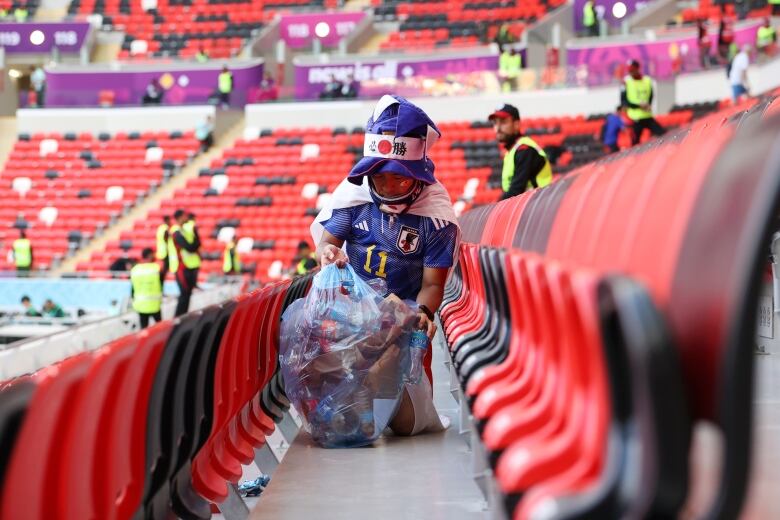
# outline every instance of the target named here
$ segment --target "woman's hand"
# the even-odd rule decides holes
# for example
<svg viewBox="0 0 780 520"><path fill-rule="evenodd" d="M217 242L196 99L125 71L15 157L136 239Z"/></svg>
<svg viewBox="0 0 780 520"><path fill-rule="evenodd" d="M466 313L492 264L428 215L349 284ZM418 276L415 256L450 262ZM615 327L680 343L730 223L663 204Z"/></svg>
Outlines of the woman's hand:
<svg viewBox="0 0 780 520"><path fill-rule="evenodd" d="M426 334L431 341L436 333L437 327L434 321L430 320L426 314L422 311L418 311L418 328L426 332Z"/></svg>
<svg viewBox="0 0 780 520"><path fill-rule="evenodd" d="M349 260L345 252L341 249L332 244L327 244L322 248L322 252L320 260L321 265L324 267L330 264L335 263L337 267L342 268L346 266Z"/></svg>

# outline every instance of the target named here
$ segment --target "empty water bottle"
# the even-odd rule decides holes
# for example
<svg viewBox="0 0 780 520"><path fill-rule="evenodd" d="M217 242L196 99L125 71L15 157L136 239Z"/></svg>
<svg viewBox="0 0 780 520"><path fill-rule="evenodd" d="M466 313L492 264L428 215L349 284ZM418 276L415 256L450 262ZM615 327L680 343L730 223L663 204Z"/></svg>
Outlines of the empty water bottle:
<svg viewBox="0 0 780 520"><path fill-rule="evenodd" d="M428 338L425 332L421 330L416 330L411 333L409 344L409 353L410 361L408 373L405 375L404 382L412 384L419 384L422 374L423 366L423 359L428 346Z"/></svg>

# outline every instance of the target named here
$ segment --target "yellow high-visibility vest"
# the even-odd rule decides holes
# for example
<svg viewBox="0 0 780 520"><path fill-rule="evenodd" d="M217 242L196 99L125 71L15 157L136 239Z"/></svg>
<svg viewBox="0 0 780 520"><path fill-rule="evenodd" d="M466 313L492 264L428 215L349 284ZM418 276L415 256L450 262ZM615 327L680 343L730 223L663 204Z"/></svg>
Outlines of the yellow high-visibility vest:
<svg viewBox="0 0 780 520"><path fill-rule="evenodd" d="M168 243L167 249L172 254L168 254L169 270L175 273L178 269L179 261L176 247L173 238L174 234L182 228L177 224L175 224L169 228Z"/></svg>
<svg viewBox="0 0 780 520"><path fill-rule="evenodd" d="M582 22L585 27L589 27L593 26L596 22L596 15L593 2L592 0L588 0L583 7L583 18Z"/></svg>
<svg viewBox="0 0 780 520"><path fill-rule="evenodd" d="M169 230L169 226L164 223L158 226L156 233L156 258L159 260L163 260L167 258L168 254L168 246L167 242L165 238L165 233Z"/></svg>
<svg viewBox="0 0 780 520"><path fill-rule="evenodd" d="M200 267L201 263L201 259L199 254L190 252L183 248L179 250L182 262L187 269L195 269ZM187 242L191 244L195 241L195 222L191 220L182 224L181 231L182 235Z"/></svg>
<svg viewBox="0 0 780 520"><path fill-rule="evenodd" d="M136 264L131 270L130 277L133 290L133 307L136 312L144 314L152 314L160 312L162 299L162 287L160 279L160 267L157 263L151 262Z"/></svg>
<svg viewBox="0 0 780 520"><path fill-rule="evenodd" d="M296 273L300 275L304 275L310 270L306 268L307 259L312 259L316 261L316 253L312 252L306 257L301 259L298 263L296 267Z"/></svg>
<svg viewBox="0 0 780 520"><path fill-rule="evenodd" d="M644 76L638 80L629 76L625 78L626 97L629 103L639 105L648 104L652 93L652 79L648 76ZM627 112L628 118L634 121L651 118L652 112L638 108L632 108L628 107Z"/></svg>
<svg viewBox="0 0 780 520"><path fill-rule="evenodd" d="M761 49L768 46L772 44L774 39L775 33L775 28L771 27L759 27L757 34L757 48Z"/></svg>
<svg viewBox="0 0 780 520"><path fill-rule="evenodd" d="M512 55L508 52L503 52L499 58L499 72L504 76L508 78L517 78L522 68L522 57L520 53Z"/></svg>
<svg viewBox="0 0 780 520"><path fill-rule="evenodd" d="M233 87L232 82L232 76L230 72L223 72L219 74L218 81L218 88L220 93L230 93Z"/></svg>
<svg viewBox="0 0 780 520"><path fill-rule="evenodd" d="M28 238L19 238L14 241L13 248L15 264L17 268L30 268L32 261L32 257L31 244Z"/></svg>
<svg viewBox="0 0 780 520"><path fill-rule="evenodd" d="M235 250L235 242L231 242L226 245L223 255L223 274L241 273L241 263L238 254Z"/></svg>
<svg viewBox="0 0 780 520"><path fill-rule="evenodd" d="M522 136L508 152L504 157L503 161L502 176L502 188L504 192L508 192L510 188L512 180L515 174L515 164L514 159L516 151L520 146L525 145L534 148L545 160L545 164L541 171L535 177L536 183L536 187L542 187L548 185L552 182L552 172L550 163L544 150L534 141L530 137ZM529 180L527 184L527 190L534 187L533 183Z"/></svg>

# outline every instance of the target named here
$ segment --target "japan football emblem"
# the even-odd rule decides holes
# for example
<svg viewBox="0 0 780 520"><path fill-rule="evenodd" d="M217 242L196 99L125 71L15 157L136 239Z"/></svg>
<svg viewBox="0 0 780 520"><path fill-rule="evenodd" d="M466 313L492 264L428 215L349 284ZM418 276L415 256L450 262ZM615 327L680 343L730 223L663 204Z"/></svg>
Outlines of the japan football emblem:
<svg viewBox="0 0 780 520"><path fill-rule="evenodd" d="M402 225L397 242L397 246L403 254L408 254L413 253L419 249L420 236L419 231L406 225Z"/></svg>

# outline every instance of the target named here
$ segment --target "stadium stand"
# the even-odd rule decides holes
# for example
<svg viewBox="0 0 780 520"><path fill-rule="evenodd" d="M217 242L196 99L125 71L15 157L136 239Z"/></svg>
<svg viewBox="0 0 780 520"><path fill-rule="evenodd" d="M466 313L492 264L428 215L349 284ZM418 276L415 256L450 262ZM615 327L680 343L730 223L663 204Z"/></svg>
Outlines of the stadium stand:
<svg viewBox="0 0 780 520"><path fill-rule="evenodd" d="M0 13L6 13L7 17L16 21L24 21L33 19L41 2L38 0L0 0ZM18 13L17 9L21 9L25 14ZM24 19L19 19L19 16L24 16Z"/></svg>
<svg viewBox="0 0 780 520"><path fill-rule="evenodd" d="M380 49L391 51L429 51L441 47L469 46L494 40L503 24L507 24L509 32L518 40L526 26L541 18L549 11L563 4L561 0L536 0L515 5L485 0L469 1L443 0L435 2L409 2L402 0L374 0L375 15L384 20L399 20L401 24L398 32L391 33L386 41L381 44Z"/></svg>
<svg viewBox="0 0 780 520"><path fill-rule="evenodd" d="M698 6L694 8L686 8L681 11L680 16L683 22L694 22L698 20L719 20L725 17L733 20L737 18L735 3L718 3L711 0L699 0ZM757 2L750 5L750 9L745 13L745 17L752 18L763 18L771 15L771 6L766 2Z"/></svg>
<svg viewBox="0 0 780 520"><path fill-rule="evenodd" d="M297 243L308 238L310 224L319 207L338 184L362 152L363 135L360 127L350 132L345 128L288 128L264 131L257 139L240 139L208 168L201 170L199 178L191 180L135 226L78 267L78 271L98 271L123 252L137 258L144 247L154 247L154 231L164 215L170 215L178 208L191 208L196 214L204 250L201 276L221 274L224 242L235 235L244 267L264 280L278 278L294 256ZM459 211L466 211L472 206L496 201L500 196L501 157L492 127L487 121L441 123L443 138L432 152L439 178L448 190ZM603 118L572 117L523 118L523 131L545 148L559 175L605 155L599 139ZM659 116L659 121L669 129L691 122L694 111L686 106L671 113ZM628 134L623 134L620 143L623 148L631 146ZM715 106L697 107L701 115Z"/></svg>
<svg viewBox="0 0 780 520"><path fill-rule="evenodd" d="M0 221L5 229L3 239L9 243L17 237L14 228L24 229L32 242L36 269L46 269L79 247L161 184L197 152L199 145L192 132L171 132L102 133L97 136L87 133L41 133L20 135L0 176L3 186L0 192ZM0 269L11 269L12 265L4 256L0 261ZM108 263L99 268L106 271Z"/></svg>
<svg viewBox="0 0 780 520"><path fill-rule="evenodd" d="M452 358L453 376L462 390L461 402L475 413L474 436L483 441L504 501L500 504L513 519L537 518L544 511L554 511L557 517L676 517L689 493L689 440L693 421L712 421L723 432L723 468L716 502L692 513L698 517L738 518L747 484L752 422L753 352L747 348L755 333L757 292L765 259L765 246L775 226L780 180L775 144L780 134L780 103L772 97L755 101L753 108L727 107L669 136L585 166L549 186L496 204L484 205L464 215L459 267L449 282L440 316ZM108 344L95 352L79 355L25 377L0 384L0 483L0 518L50 518L67 510L69 518L161 517L170 505L178 517L209 518L209 502L226 499L242 468L281 421L287 404L276 376L279 316L294 299L307 293L312 275L274 284ZM46 482L53 496L45 501L31 482ZM302 502L298 493L287 505L291 513ZM107 391L109 382L121 380L118 392Z"/></svg>
<svg viewBox="0 0 780 520"><path fill-rule="evenodd" d="M279 8L291 10L298 6L312 4L295 0L272 2L242 1L220 2L209 2L205 0L158 0L156 8L145 10L141 2L110 0L106 2L91 0L74 0L69 7L69 14L102 14L104 27L124 30L126 34L119 59L143 59L165 57L194 58L201 47L210 58L221 59L235 56L249 38L275 17Z"/></svg>

